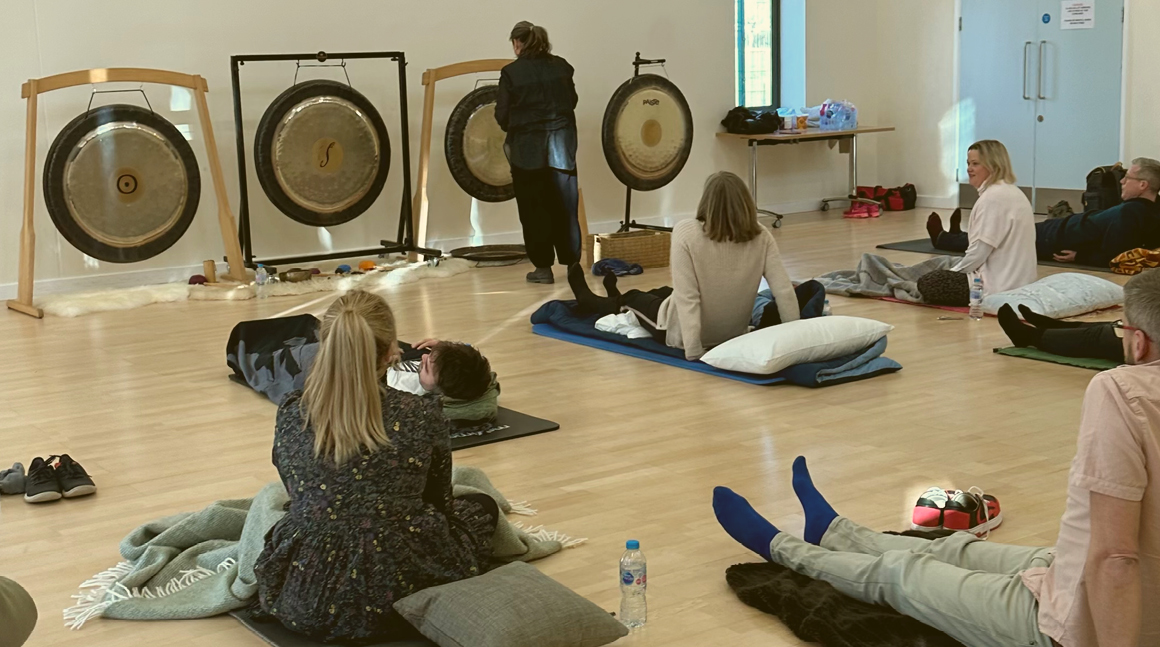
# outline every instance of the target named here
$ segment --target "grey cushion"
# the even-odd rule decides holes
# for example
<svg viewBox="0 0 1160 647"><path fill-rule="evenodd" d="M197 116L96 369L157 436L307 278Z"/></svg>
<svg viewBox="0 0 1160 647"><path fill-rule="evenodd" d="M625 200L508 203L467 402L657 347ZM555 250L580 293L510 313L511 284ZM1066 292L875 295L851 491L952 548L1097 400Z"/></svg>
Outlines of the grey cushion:
<svg viewBox="0 0 1160 647"><path fill-rule="evenodd" d="M613 642L627 634L628 630L610 614L526 563L515 562L481 576L424 590L396 602L393 608L423 634L441 647L596 647Z"/></svg>

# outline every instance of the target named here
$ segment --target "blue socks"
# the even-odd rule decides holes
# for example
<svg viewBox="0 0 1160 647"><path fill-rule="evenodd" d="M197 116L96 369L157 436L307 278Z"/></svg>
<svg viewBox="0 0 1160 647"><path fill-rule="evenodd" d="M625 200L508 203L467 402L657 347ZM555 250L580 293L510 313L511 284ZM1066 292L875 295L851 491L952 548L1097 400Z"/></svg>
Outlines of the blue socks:
<svg viewBox="0 0 1160 647"><path fill-rule="evenodd" d="M767 560L771 560L770 549L770 542L780 531L753 509L746 499L727 488L718 486L713 491L713 507L717 520L730 536L747 548Z"/></svg>
<svg viewBox="0 0 1160 647"><path fill-rule="evenodd" d="M819 545L823 536L835 518L838 516L836 512L818 491L814 485L808 471L805 458L800 456L795 459L792 467L793 475L792 482L793 488L803 508L805 517L804 540L812 545Z"/></svg>

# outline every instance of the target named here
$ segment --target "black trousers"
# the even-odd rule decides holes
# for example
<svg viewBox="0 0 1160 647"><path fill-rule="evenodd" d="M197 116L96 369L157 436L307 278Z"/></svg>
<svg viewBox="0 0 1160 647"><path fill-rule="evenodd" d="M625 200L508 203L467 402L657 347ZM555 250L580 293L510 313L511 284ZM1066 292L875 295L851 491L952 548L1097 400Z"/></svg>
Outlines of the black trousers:
<svg viewBox="0 0 1160 647"><path fill-rule="evenodd" d="M969 245L968 234L964 232L957 233L943 232L938 237L934 245L936 249L955 252L965 252Z"/></svg>
<svg viewBox="0 0 1160 647"><path fill-rule="evenodd" d="M634 289L624 293L619 300L620 304L638 313L648 320L638 319L639 323L652 334L653 338L662 344L666 342L667 333L661 330L657 330L653 324L657 321L661 304L672 295L673 288L665 286L647 291L642 291Z"/></svg>
<svg viewBox="0 0 1160 647"><path fill-rule="evenodd" d="M522 169L512 166L512 172L514 189L528 257L536 268L550 268L557 259L561 265L570 265L579 261L581 257L581 235L578 220L578 186L576 172L546 168L531 170Z"/></svg>
<svg viewBox="0 0 1160 647"><path fill-rule="evenodd" d="M1067 357L1104 359L1122 363L1124 359L1122 340L1116 334L1110 323L1084 323L1073 327L1044 329L1040 341L1036 346L1043 351Z"/></svg>

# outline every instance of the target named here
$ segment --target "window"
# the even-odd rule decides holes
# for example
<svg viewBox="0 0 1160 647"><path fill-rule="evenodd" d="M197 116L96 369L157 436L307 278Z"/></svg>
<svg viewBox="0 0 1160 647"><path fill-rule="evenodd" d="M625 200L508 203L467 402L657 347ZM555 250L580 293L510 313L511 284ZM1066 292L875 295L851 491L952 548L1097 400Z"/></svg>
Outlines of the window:
<svg viewBox="0 0 1160 647"><path fill-rule="evenodd" d="M780 0L736 0L736 42L737 104L749 107L780 106L780 49L779 44Z"/></svg>

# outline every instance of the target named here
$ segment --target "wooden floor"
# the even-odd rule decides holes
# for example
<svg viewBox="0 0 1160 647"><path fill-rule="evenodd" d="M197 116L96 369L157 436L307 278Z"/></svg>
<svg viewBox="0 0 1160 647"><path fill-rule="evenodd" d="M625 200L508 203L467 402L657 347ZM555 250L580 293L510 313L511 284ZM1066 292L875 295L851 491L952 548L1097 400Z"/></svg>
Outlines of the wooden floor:
<svg viewBox="0 0 1160 647"><path fill-rule="evenodd" d="M980 487L1002 499L1006 520L992 540L1026 545L1050 545L1056 536L1083 392L1093 372L991 354L1006 341L995 319L939 321L944 311L868 300L831 299L834 313L874 318L895 325L887 354L906 367L898 374L826 389L752 386L531 335L528 316L540 303L569 295L560 270L556 286L525 285L526 264L403 285L385 294L394 308L403 340L435 336L478 343L502 378L504 405L561 423L561 431L455 453L455 462L482 467L509 498L531 500L546 527L589 538L589 543L536 563L543 571L610 611L618 604L616 564L626 539L639 539L650 564L648 631L621 641L629 645L762 647L800 644L777 620L748 608L731 595L723 575L729 565L756 559L719 529L710 506L712 486L727 485L745 495L778 526L800 534L803 516L790 487L790 463L799 453L808 456L817 485L842 514L877 529L901 529L916 498L927 486ZM262 645L232 619L141 623L98 619L77 633L64 628L60 613L81 581L119 561L117 542L136 525L161 516L201 508L215 499L249 497L277 475L269 461L275 406L228 380L223 352L230 329L237 321L326 308L332 296L309 295L242 302L189 302L41 322L9 312L0 314L0 464L68 452L88 469L101 489L95 497L34 506L12 496L0 500L0 573L21 582L35 596L42 619L29 644L102 646L211 644L222 647ZM792 279L854 266L864 251L912 264L923 255L875 250L875 244L922 236L924 213L885 214L881 219L852 221L834 212L788 216L776 235ZM666 269L624 279L625 287L653 288L670 280Z"/></svg>

